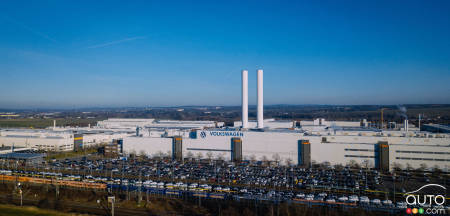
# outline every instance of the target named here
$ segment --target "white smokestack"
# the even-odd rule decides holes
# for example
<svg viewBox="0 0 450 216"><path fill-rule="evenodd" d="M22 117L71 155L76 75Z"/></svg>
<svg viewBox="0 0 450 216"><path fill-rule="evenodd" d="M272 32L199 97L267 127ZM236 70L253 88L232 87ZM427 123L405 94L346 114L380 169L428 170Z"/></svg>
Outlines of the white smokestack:
<svg viewBox="0 0 450 216"><path fill-rule="evenodd" d="M53 120L53 130L57 129L56 128L56 120Z"/></svg>
<svg viewBox="0 0 450 216"><path fill-rule="evenodd" d="M408 119L404 120L404 128L405 132L408 132L408 120L406 120Z"/></svg>
<svg viewBox="0 0 450 216"><path fill-rule="evenodd" d="M422 117L420 113L419 115L419 121L418 123L419 129L420 132L422 130L420 129L421 127L421 117Z"/></svg>
<svg viewBox="0 0 450 216"><path fill-rule="evenodd" d="M248 71L246 70L242 70L242 128L248 128Z"/></svg>
<svg viewBox="0 0 450 216"><path fill-rule="evenodd" d="M259 69L257 72L257 128L262 128L264 127L263 122L263 70Z"/></svg>

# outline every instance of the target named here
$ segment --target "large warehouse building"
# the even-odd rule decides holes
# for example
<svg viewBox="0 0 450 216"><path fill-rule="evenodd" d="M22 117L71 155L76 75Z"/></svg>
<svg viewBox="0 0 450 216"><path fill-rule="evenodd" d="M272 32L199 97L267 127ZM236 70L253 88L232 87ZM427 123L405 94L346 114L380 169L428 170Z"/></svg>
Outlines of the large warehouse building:
<svg viewBox="0 0 450 216"><path fill-rule="evenodd" d="M184 157L209 158L231 160L236 157L245 160L274 161L304 165L309 165L313 163L347 164L355 162L363 166L378 167L384 164L390 169L395 167L404 168L408 167L419 168L425 164L429 167L447 168L450 164L450 137L446 134L417 133L413 136L404 136L404 132L398 131L380 132L363 130L359 131L355 130L327 131L309 135L302 130L278 129L271 130L267 129L263 131L251 130L244 131L240 130L210 129L206 130L197 130L183 136L151 137L139 137L133 136L124 138L124 153L144 154L152 156L175 155L177 138L181 141L181 153ZM238 143L241 150L236 151L236 143ZM387 155L382 159L384 151Z"/></svg>
<svg viewBox="0 0 450 216"><path fill-rule="evenodd" d="M49 129L0 129L0 147L6 147L10 146L19 147L24 147L37 150L50 151L70 151L92 146L111 142L114 139L120 139L134 134L134 130L129 131L123 130L112 130L84 128L53 128Z"/></svg>

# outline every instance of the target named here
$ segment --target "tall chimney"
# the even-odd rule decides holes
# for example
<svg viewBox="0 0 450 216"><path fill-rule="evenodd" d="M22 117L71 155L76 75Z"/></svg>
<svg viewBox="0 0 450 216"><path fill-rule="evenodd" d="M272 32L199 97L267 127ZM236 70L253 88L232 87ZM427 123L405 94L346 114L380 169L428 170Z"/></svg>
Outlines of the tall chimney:
<svg viewBox="0 0 450 216"><path fill-rule="evenodd" d="M242 70L242 128L248 128L248 71L246 70Z"/></svg>
<svg viewBox="0 0 450 216"><path fill-rule="evenodd" d="M408 132L408 121L406 118L404 121L404 128L405 132Z"/></svg>
<svg viewBox="0 0 450 216"><path fill-rule="evenodd" d="M421 117L422 117L420 113L419 116L419 120L418 124L419 128L419 131L421 131Z"/></svg>
<svg viewBox="0 0 450 216"><path fill-rule="evenodd" d="M56 128L56 120L53 120L53 130L57 129Z"/></svg>
<svg viewBox="0 0 450 216"><path fill-rule="evenodd" d="M263 70L261 69L260 68L257 72L257 128L264 128L263 121Z"/></svg>

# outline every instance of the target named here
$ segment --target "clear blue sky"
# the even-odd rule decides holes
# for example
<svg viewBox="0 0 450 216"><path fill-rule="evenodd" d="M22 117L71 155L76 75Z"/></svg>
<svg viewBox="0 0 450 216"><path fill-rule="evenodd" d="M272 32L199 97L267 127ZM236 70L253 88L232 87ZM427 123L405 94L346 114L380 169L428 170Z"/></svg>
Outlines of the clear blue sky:
<svg viewBox="0 0 450 216"><path fill-rule="evenodd" d="M0 5L0 107L15 108L40 107L146 106L199 105L240 105L240 69L249 69L249 104L256 104L256 69L264 68L265 104L397 104L420 103L450 103L450 0L418 1L356 1L209 1L190 3L183 1L3 1Z"/></svg>

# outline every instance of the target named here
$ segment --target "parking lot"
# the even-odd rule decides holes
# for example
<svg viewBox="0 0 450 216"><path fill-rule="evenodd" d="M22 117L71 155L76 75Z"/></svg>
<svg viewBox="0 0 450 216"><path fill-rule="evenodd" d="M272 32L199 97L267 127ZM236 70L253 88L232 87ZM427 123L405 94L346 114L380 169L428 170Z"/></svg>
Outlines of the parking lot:
<svg viewBox="0 0 450 216"><path fill-rule="evenodd" d="M30 166L22 164L13 164L2 161L1 168L3 173L7 172L11 174L45 178L55 178L65 180L105 183L109 191L125 191L177 197L186 196L213 199L253 200L259 201L301 203L311 205L343 205L351 207L356 206L366 208L393 210L403 209L407 207L402 194L428 182L439 183L446 186L446 174L437 176L424 172L420 174L414 172L400 171L394 173L382 173L372 169L356 169L348 167L323 167L307 168L295 166L275 166L257 162L253 163L249 162L234 163L225 161L203 160L186 160L182 162L173 161L169 159L148 159L144 158L126 159L111 159L99 158L97 154L73 159L54 160L45 164Z"/></svg>

